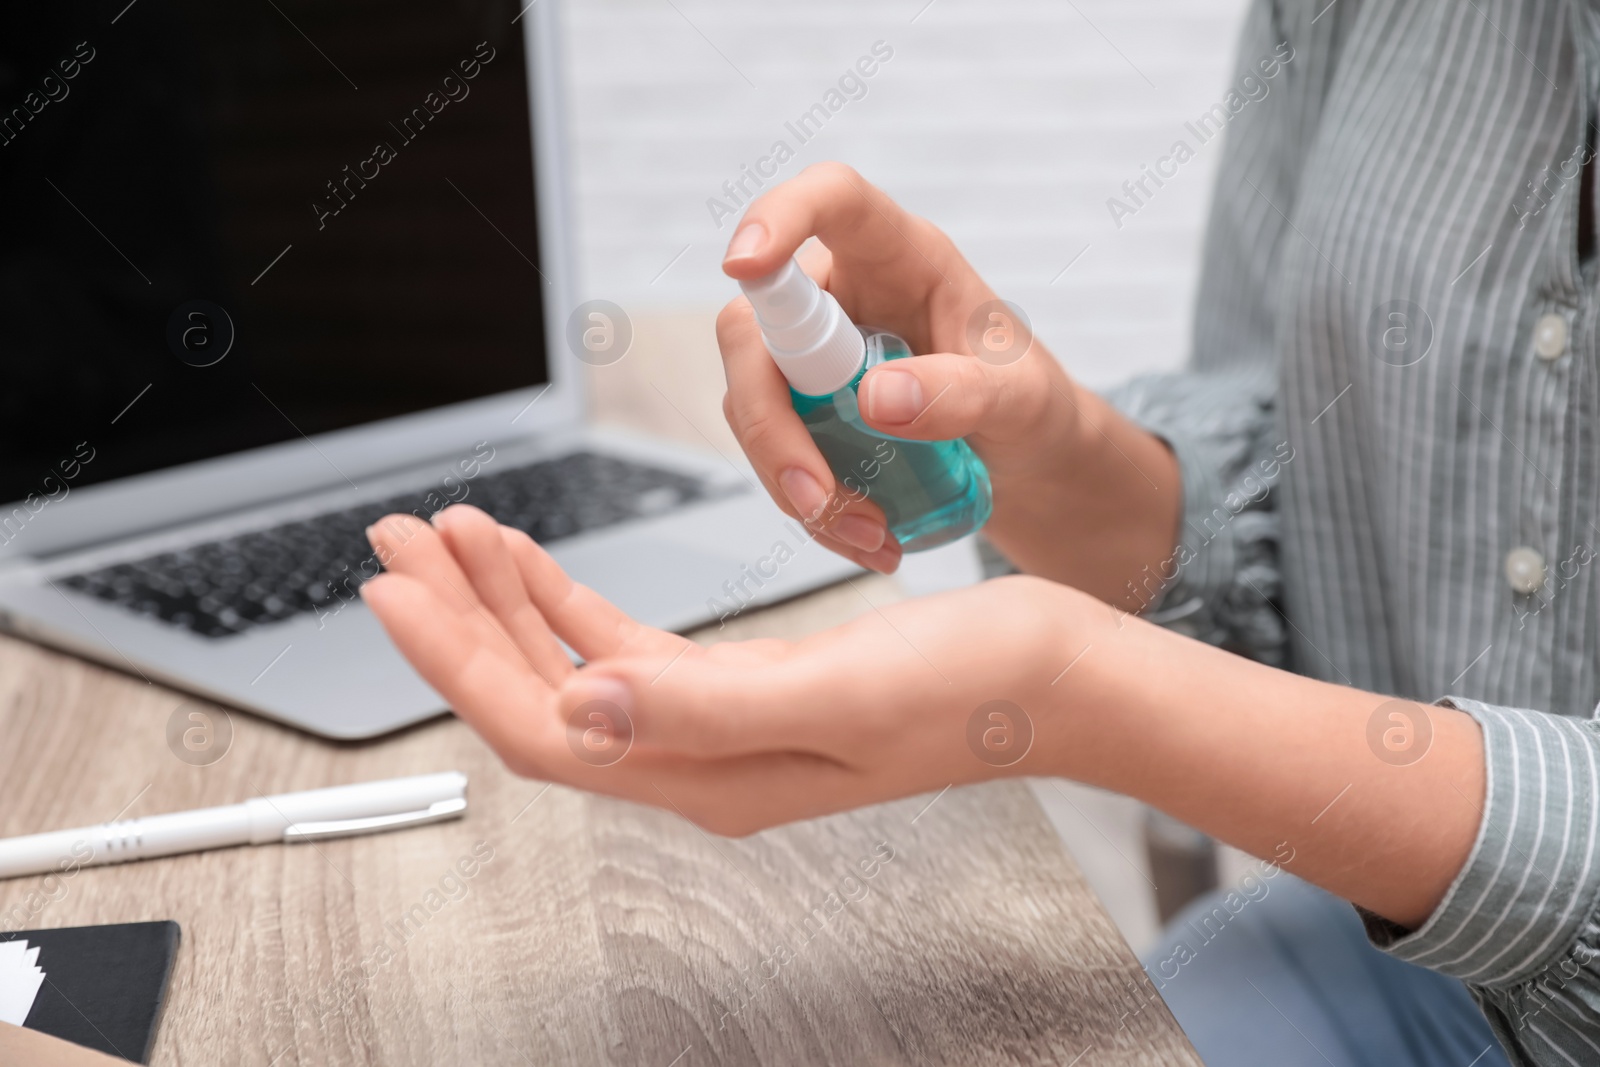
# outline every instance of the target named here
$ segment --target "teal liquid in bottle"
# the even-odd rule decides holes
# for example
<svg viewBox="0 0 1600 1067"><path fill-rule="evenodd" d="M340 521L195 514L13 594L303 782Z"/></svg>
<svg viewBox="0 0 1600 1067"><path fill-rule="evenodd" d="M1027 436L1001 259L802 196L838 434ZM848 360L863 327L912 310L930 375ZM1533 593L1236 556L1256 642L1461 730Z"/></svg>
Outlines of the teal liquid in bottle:
<svg viewBox="0 0 1600 1067"><path fill-rule="evenodd" d="M895 334L861 329L867 351L863 366L844 388L827 397L810 396L790 388L793 404L838 480L841 495L871 498L884 512L889 528L905 551L921 551L956 540L981 528L992 511L992 492L986 468L965 441L918 441L890 436L865 424L860 414L857 391L866 371L886 361L912 357L907 344Z"/></svg>
<svg viewBox="0 0 1600 1067"><path fill-rule="evenodd" d="M992 512L992 491L986 468L965 441L923 441L900 438L872 428L862 418L857 392L866 371L884 362L913 357L906 343L894 334L860 328L851 323L830 293L821 290L792 260L774 274L754 282L741 284L755 309L767 347L790 383L792 403L836 477L840 497L871 500L883 510L889 529L906 551L921 551L954 541L981 528Z"/></svg>

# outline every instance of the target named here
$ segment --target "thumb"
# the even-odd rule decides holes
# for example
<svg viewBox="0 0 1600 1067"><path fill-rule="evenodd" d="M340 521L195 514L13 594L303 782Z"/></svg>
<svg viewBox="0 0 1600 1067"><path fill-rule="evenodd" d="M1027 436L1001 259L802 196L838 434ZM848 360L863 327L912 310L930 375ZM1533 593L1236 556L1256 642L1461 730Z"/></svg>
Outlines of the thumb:
<svg viewBox="0 0 1600 1067"><path fill-rule="evenodd" d="M810 748L816 743L817 671L801 669L791 660L721 663L690 645L681 656L607 658L580 669L560 688L559 701L563 719L570 723L584 718L584 709L602 709L627 736L652 749L706 759Z"/></svg>
<svg viewBox="0 0 1600 1067"><path fill-rule="evenodd" d="M1049 401L1049 384L1040 381L1037 388L1027 387L1026 381L1034 376L1028 361L999 366L971 356L942 353L909 357L888 362L870 370L859 387L860 409L867 424L900 437L921 440L946 440L974 435L1000 440L1023 433Z"/></svg>

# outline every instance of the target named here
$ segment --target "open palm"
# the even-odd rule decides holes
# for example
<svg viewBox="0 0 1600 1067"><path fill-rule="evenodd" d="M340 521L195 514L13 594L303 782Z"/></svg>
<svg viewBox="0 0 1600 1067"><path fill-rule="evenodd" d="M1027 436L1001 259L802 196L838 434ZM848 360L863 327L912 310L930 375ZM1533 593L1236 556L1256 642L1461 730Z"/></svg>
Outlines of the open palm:
<svg viewBox="0 0 1600 1067"><path fill-rule="evenodd" d="M368 531L387 573L364 586L363 595L408 660L518 773L671 808L714 830L737 833L992 774L995 768L973 757L966 743L966 718L983 701L1033 688L1034 682L1010 679L1040 639L1037 581L999 582L889 609L798 642L766 640L703 646L638 623L570 577L530 538L467 506L455 506L428 525L410 516L389 516ZM562 640L587 662L574 668Z"/></svg>

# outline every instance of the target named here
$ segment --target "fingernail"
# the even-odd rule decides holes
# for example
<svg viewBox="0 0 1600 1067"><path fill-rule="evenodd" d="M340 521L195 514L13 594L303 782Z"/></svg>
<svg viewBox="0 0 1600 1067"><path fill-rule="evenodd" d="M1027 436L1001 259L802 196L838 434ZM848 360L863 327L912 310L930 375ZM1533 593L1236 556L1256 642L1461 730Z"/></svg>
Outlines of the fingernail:
<svg viewBox="0 0 1600 1067"><path fill-rule="evenodd" d="M828 498L820 483L807 472L799 468L788 468L779 475L779 483L803 522L813 522L822 515L827 506Z"/></svg>
<svg viewBox="0 0 1600 1067"><path fill-rule="evenodd" d="M923 411L924 404L922 387L917 377L907 372L896 370L882 370L871 377L868 386L868 417L876 421L891 423L904 423L912 421Z"/></svg>
<svg viewBox="0 0 1600 1067"><path fill-rule="evenodd" d="M838 519L831 528L831 532L842 541L851 546L866 553L875 553L882 548L887 537L887 529L885 525L862 516L854 515L845 515Z"/></svg>
<svg viewBox="0 0 1600 1067"><path fill-rule="evenodd" d="M766 244L768 237L768 231L762 223L753 221L740 228L733 237L725 254L724 262L748 258L757 254Z"/></svg>
<svg viewBox="0 0 1600 1067"><path fill-rule="evenodd" d="M376 542L374 532L376 528L376 524L366 527L364 533L369 546L376 547Z"/></svg>

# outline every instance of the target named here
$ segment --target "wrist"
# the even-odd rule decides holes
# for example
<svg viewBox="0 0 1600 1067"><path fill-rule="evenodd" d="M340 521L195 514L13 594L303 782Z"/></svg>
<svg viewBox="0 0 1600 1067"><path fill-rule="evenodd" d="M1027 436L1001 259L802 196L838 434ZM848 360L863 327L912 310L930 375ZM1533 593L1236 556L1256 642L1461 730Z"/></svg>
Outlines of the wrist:
<svg viewBox="0 0 1600 1067"><path fill-rule="evenodd" d="M996 510L987 532L995 546L1022 570L1073 586L1125 610L1137 610L1142 602L1131 589L1146 570L1158 570L1174 549L1181 526L1182 488L1177 458L1163 440L1130 421L1094 392L1077 386L1057 369L1039 388L1049 393L1051 404L1026 462L991 466Z"/></svg>
<svg viewBox="0 0 1600 1067"><path fill-rule="evenodd" d="M1032 490L1035 502L1039 488L1070 488L1074 475L1074 459L1082 453L1082 439L1086 428L1081 425L1082 389L1068 375L1054 356L1036 344L1021 362L1011 367L992 400L991 424L970 439L989 466L997 485Z"/></svg>
<svg viewBox="0 0 1600 1067"><path fill-rule="evenodd" d="M1181 479L1176 457L1165 441L1126 417L1097 393L1080 387L1072 399L1074 417L1071 462L1062 484L1080 514L1089 522L1120 536L1152 539L1164 552L1171 549L1180 519L1182 498Z"/></svg>
<svg viewBox="0 0 1600 1067"><path fill-rule="evenodd" d="M959 698L972 707L997 697L1013 701L1024 717L1030 750L1015 764L991 764L1009 768L1005 773L1082 778L1085 770L1082 750L1109 741L1110 725L1102 721L1109 708L1080 699L1087 692L1106 693L1105 681L1097 677L1105 668L1111 643L1107 634L1116 632L1117 616L1107 605L1074 588L1038 576L1018 574L983 583L998 599L990 602L997 610L980 622L979 631L988 635L982 646L969 644L969 656L988 667L977 687Z"/></svg>

